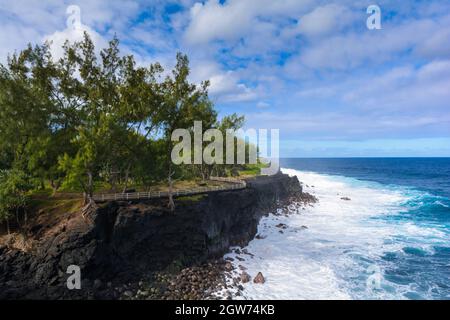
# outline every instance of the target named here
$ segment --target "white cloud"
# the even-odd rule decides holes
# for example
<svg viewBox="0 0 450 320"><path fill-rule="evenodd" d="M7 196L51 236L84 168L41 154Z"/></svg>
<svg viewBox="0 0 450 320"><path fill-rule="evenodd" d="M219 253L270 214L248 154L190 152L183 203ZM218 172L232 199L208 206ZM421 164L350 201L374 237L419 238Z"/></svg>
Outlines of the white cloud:
<svg viewBox="0 0 450 320"><path fill-rule="evenodd" d="M148 64L159 60L169 73L177 51L188 53L191 61L192 79L196 84L209 78L211 82L210 95L219 106L233 102L234 111L251 110L255 113L246 115L253 126L281 126L283 131L326 138L335 136L350 137L403 134L417 132L425 134L448 134L448 108L450 80L450 5L435 1L431 3L405 1L396 3L379 0L383 13L390 11L398 13L382 18L383 30L369 31L365 27L367 1L253 0L208 0L197 3L193 0L170 1L182 10L169 14L165 11L166 1L156 0L151 2L137 1L74 0L70 1L48 0L44 2L20 0L11 1L1 0L0 23L2 30L0 37L0 54L3 62L7 53L22 49L26 43L52 39L55 47L61 46L65 39L81 40L83 31L89 32L97 46L104 46L115 32L122 41L121 48L123 53L133 53L140 64ZM72 3L80 5L82 26L77 31L65 28L67 4Z"/></svg>
<svg viewBox="0 0 450 320"><path fill-rule="evenodd" d="M191 44L205 43L215 40L236 40L258 29L258 23L267 23L268 20L275 19L279 16L286 17L294 17L308 7L311 1L307 0L282 0L278 1L266 0L230 0L222 4L217 0L210 0L203 3L196 3L190 10L191 18L190 23L186 31L186 40Z"/></svg>
<svg viewBox="0 0 450 320"><path fill-rule="evenodd" d="M256 108L265 109L270 107L270 104L266 102L262 101L259 101L256 106L258 107Z"/></svg>
<svg viewBox="0 0 450 320"><path fill-rule="evenodd" d="M450 19L446 16L439 19L421 19L409 20L402 23L385 23L382 30L369 31L368 29L359 32L353 31L324 38L314 39L309 46L304 47L297 55L291 59L291 64L300 64L304 67L319 70L348 70L365 66L372 67L394 60L396 56L410 51L417 56L428 58L442 58L450 57L450 46L448 41L442 41L449 35ZM302 67L297 66L300 70Z"/></svg>
<svg viewBox="0 0 450 320"><path fill-rule="evenodd" d="M215 1L209 1L204 4L200 3L196 3L191 9L191 22L186 33L186 38L189 43L195 44L208 42L215 39L227 40L239 37L242 31L249 28L252 24L253 16L253 9L248 1L231 2L231 4L222 5Z"/></svg>
<svg viewBox="0 0 450 320"><path fill-rule="evenodd" d="M346 87L341 87L339 91L346 102L368 109L376 108L388 112L394 112L400 110L406 111L410 113L419 112L423 114L430 112L443 115L449 111L448 101L450 100L450 60L432 61L417 69L412 66L405 66L392 69L381 75L362 79L346 85Z"/></svg>
<svg viewBox="0 0 450 320"><path fill-rule="evenodd" d="M7 54L23 49L29 43L39 43L46 40L52 39L55 44L63 44L66 37L70 40L79 40L84 31L90 33L97 44L104 45L107 41L102 41L102 37L111 38L116 31L119 36L127 31L127 24L130 18L138 13L139 5L138 1L114 1L92 0L68 0L64 1L58 0L35 1L19 0L12 1L0 0L0 26L2 30L0 37L0 62L5 62ZM81 15L82 27L74 32L64 28L67 17L66 10L70 4L78 5L81 9ZM54 48L58 56L61 52Z"/></svg>
<svg viewBox="0 0 450 320"><path fill-rule="evenodd" d="M296 30L299 33L310 37L317 36L322 36L331 33L335 33L351 23L354 20L355 16L349 9L341 5L335 4L327 4L329 5L319 6L309 13L301 17L298 23Z"/></svg>
<svg viewBox="0 0 450 320"><path fill-rule="evenodd" d="M224 71L220 66L220 65L214 62L208 62L201 60L197 61L194 61L192 69L193 73L192 78L194 82L199 83L204 80L210 80L210 85L209 92L212 98L217 102L234 102L255 100L258 96L257 92L253 89L240 82L240 78L237 71Z"/></svg>
<svg viewBox="0 0 450 320"><path fill-rule="evenodd" d="M424 57L429 58L450 58L450 15L448 15L435 22L434 30L428 34L426 38L416 47L416 53Z"/></svg>
<svg viewBox="0 0 450 320"><path fill-rule="evenodd" d="M98 33L82 22L80 12L80 8L77 6L72 6L67 8L67 15L68 13L67 27L62 31L57 31L50 35L45 36L43 40L50 43L50 50L54 59L57 60L61 58L64 53L63 46L66 41L69 41L71 43L82 41L84 37L84 33L88 33L97 49L104 48L107 46L107 41Z"/></svg>
<svg viewBox="0 0 450 320"><path fill-rule="evenodd" d="M376 137L393 138L403 138L412 135L418 137L425 137L434 135L441 136L448 136L450 133L450 115L437 116L429 115L421 115L399 114L394 117L385 114L371 115L346 112L325 112L317 113L297 111L298 112L286 112L283 114L272 112L264 112L246 113L247 127L277 128L282 130L283 139L294 138L301 138L331 140L338 139L363 139Z"/></svg>
<svg viewBox="0 0 450 320"><path fill-rule="evenodd" d="M6 24L1 27L2 32L0 34L0 63L5 63L8 55L13 53L19 49L21 49L28 43L34 41L32 40L40 37L39 33L35 29L28 27L18 27L13 24Z"/></svg>

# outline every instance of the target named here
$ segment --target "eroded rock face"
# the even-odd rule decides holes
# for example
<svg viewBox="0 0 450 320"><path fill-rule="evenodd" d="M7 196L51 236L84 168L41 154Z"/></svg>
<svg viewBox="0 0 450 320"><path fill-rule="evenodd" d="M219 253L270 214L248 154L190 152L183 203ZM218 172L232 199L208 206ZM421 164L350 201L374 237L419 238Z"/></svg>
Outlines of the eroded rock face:
<svg viewBox="0 0 450 320"><path fill-rule="evenodd" d="M33 250L27 253L0 247L0 299L59 299L88 298L113 298L106 283L123 283L138 279L144 274L162 269L175 262L184 265L203 262L208 259L222 256L230 246L245 246L256 234L258 222L263 215L284 202L288 202L301 194L301 187L296 177L291 178L286 175L279 174L271 177L258 177L248 181L248 188L244 190L213 193L204 196L199 199L181 199L176 202L176 209L174 213L168 211L165 201L150 201L137 203L125 202L112 202L104 204L90 214L87 220L78 215L73 217L68 228L60 229L52 234L39 240ZM68 290L66 286L68 276L66 272L68 265L77 265L81 267L82 290Z"/></svg>

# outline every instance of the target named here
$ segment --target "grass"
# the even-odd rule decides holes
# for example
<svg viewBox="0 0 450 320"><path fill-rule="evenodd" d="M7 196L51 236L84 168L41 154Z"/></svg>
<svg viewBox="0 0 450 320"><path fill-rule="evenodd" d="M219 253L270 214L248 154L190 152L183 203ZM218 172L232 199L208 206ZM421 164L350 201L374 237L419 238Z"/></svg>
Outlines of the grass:
<svg viewBox="0 0 450 320"><path fill-rule="evenodd" d="M202 181L198 179L193 179L191 180L177 180L173 182L173 191L190 189L194 188L210 186L221 186L227 183L223 182L213 181L208 180L206 181ZM148 187L130 184L126 189L133 190L137 192L149 192L147 191L156 192L163 192L168 191L168 186L166 181L162 181L154 184ZM109 186L105 186L102 188L96 189L95 193L114 193ZM123 189L123 186L118 186L116 189L116 193L121 193Z"/></svg>
<svg viewBox="0 0 450 320"><path fill-rule="evenodd" d="M196 194L198 195L187 196L179 197L178 196L177 201L190 202L198 202L205 198L207 196L204 194Z"/></svg>
<svg viewBox="0 0 450 320"><path fill-rule="evenodd" d="M68 213L73 213L79 211L82 205L82 199L69 199L55 198L51 196L47 198L31 198L29 205L29 211L37 213L40 212L47 212L53 214L51 215L56 215Z"/></svg>
<svg viewBox="0 0 450 320"><path fill-rule="evenodd" d="M76 198L70 198L52 197L48 192L42 191L33 193L31 196L26 209L28 221L26 225L30 226L37 224L45 226L50 226L55 224L63 219L66 219L67 216L80 211L83 202L82 199ZM6 235L7 231L4 226L0 225L0 237ZM14 222L11 230L13 233L19 230ZM22 214L20 217L21 224L25 223L24 217Z"/></svg>
<svg viewBox="0 0 450 320"><path fill-rule="evenodd" d="M77 190L62 190L55 193L48 185L46 189L33 191L30 195L30 199L28 211L36 215L42 215L56 217L63 214L78 212L82 206L83 194ZM192 179L190 180L178 180L173 182L173 191L192 189L200 187L222 186L227 184L226 182L214 181L209 180L203 181L199 179ZM239 176L236 178L245 178L260 175L260 171L265 165L259 163L254 165L248 164L242 166L241 170L238 170ZM149 191L154 192L162 191L160 192L168 191L167 181L156 183L149 187L139 186L130 184L127 189L133 189L139 192L145 192ZM207 195L201 194L195 195L179 197L177 201L182 201L197 202L203 199ZM111 188L108 184L102 183L96 183L96 193L112 193ZM116 189L118 194L122 191L123 186L118 185Z"/></svg>
<svg viewBox="0 0 450 320"><path fill-rule="evenodd" d="M247 164L243 166L243 169L239 170L239 176L242 177L250 177L257 176L261 174L261 170L262 168L266 168L269 166L260 162L256 164Z"/></svg>
<svg viewBox="0 0 450 320"><path fill-rule="evenodd" d="M37 221L41 224L51 224L60 219L65 219L65 216L79 212L83 203L83 193L79 190L69 190L61 189L55 194L49 184L46 184L45 189L33 190L30 194L27 210L30 219ZM173 182L173 191L186 190L201 187L208 187L229 185L225 182L208 180L204 181L200 179L192 179L188 180L178 180ZM162 181L149 187L139 186L130 184L127 189L133 189L139 192L156 192L160 191L163 192L168 191L167 181ZM236 178L245 178L255 176L260 174L260 169L265 166L260 163L253 165L243 165L238 172L239 176ZM198 202L208 196L205 194L197 194L195 195L178 197L176 201L189 202ZM96 193L112 193L111 186L106 183L95 183ZM118 185L116 189L118 194L122 191L124 186ZM0 235L5 232L0 231Z"/></svg>

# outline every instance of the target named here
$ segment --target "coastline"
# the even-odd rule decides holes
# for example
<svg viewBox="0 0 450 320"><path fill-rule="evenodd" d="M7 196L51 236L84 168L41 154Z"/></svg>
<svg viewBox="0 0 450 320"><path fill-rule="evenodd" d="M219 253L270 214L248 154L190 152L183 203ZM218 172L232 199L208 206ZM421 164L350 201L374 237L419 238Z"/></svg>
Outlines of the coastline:
<svg viewBox="0 0 450 320"><path fill-rule="evenodd" d="M445 270L439 273L431 273L426 264L421 263L424 259L438 268L448 258L448 238L444 229L413 218L424 211L448 213L447 200L422 191L403 186L389 185L338 175L320 174L292 169L282 169L283 176L250 180L246 190L218 193L212 196L178 199L176 215L169 215L163 202L111 202L89 215L90 223L69 215L66 222L51 229L52 233L43 238L33 257L23 251L0 248L0 267L7 272L0 275L0 286L5 289L1 293L5 299L125 299L129 300L160 299L411 299L445 297ZM83 292L62 290L66 276L60 266L76 255L84 256L89 278L82 282ZM366 281L378 269L383 290L368 289ZM435 287L437 291L425 292L414 289L416 284ZM420 268L422 276L418 278L410 268L410 262ZM253 282L260 272L265 280L263 284ZM188 252L191 260L178 256L179 252ZM41 287L28 287L34 281L40 281ZM312 195L320 200L311 207ZM94 271L106 270L104 276Z"/></svg>
<svg viewBox="0 0 450 320"><path fill-rule="evenodd" d="M185 291L178 288L171 291L170 281L183 284L202 277L209 275L208 283L221 285L222 271L227 271L228 263L220 259L232 246L244 246L255 236L260 218L275 208L284 206L301 197L302 189L298 179L280 173L274 176L247 179L247 189L236 191L227 191L192 199L179 199L175 213L166 212L164 201L124 202L109 202L86 215L88 222L76 214L68 215L67 220L54 227L35 243L34 249L27 252L4 247L0 249L0 267L5 271L0 278L0 286L5 289L0 293L2 299L79 299L160 298L207 298L203 293L213 291L199 285L193 290L187 284ZM82 272L82 290L67 290L65 268L70 264L80 265ZM157 293L149 284L159 285ZM159 291L167 291L172 294L159 294ZM188 276L189 281L178 281L184 279ZM186 290L192 294L186 296Z"/></svg>
<svg viewBox="0 0 450 320"><path fill-rule="evenodd" d="M313 206L307 206L299 215L281 216L271 215L262 219L258 231L262 238L251 241L244 249L252 256L233 251L224 257L234 259L232 263L237 271L227 278L228 283L240 274L239 265L243 266L252 279L259 271L265 276L265 283L261 285L250 281L244 284L239 296L233 294L232 299L258 300L263 299L296 299L305 300L353 299L357 300L374 299L448 299L448 271L446 267L449 255L448 228L440 221L446 221L448 199L409 186L386 184L347 177L337 172L333 175L290 169L282 169L283 173L298 177L303 184L304 192L313 194L320 200Z"/></svg>

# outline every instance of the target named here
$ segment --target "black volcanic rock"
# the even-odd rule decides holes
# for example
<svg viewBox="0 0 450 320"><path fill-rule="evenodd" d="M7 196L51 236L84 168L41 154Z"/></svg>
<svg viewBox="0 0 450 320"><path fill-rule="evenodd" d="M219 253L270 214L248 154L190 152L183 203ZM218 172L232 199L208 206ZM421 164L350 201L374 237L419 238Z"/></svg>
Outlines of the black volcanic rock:
<svg viewBox="0 0 450 320"><path fill-rule="evenodd" d="M176 199L176 212L168 212L166 200L139 202L110 202L102 205L88 215L88 219L82 219L81 214L72 219L69 227L65 227L39 240L33 251L25 252L0 247L0 299L60 299L115 298L111 289L102 284L108 283L119 284L139 279L150 272L161 270L175 263L186 266L207 261L209 259L219 257L228 251L230 246L245 245L254 238L260 218L271 210L300 196L302 192L301 187L296 177L289 177L280 173L274 176L253 178L248 180L246 189L240 190L212 193L198 197ZM66 286L67 277L66 270L69 265L77 265L81 267L82 290L68 290Z"/></svg>

